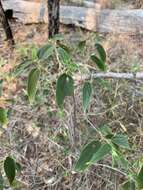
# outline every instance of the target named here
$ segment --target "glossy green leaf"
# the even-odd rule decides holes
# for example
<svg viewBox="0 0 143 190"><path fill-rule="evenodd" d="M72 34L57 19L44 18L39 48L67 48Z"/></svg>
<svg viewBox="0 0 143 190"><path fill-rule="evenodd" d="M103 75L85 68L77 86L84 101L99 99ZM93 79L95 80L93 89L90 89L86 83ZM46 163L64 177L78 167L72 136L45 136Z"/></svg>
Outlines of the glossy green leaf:
<svg viewBox="0 0 143 190"><path fill-rule="evenodd" d="M130 181L125 182L122 186L122 190L136 190L135 183Z"/></svg>
<svg viewBox="0 0 143 190"><path fill-rule="evenodd" d="M131 149L130 148L128 140L128 136L120 134L115 135L113 138L112 136L112 140L111 138L112 142L120 147L127 149Z"/></svg>
<svg viewBox="0 0 143 190"><path fill-rule="evenodd" d="M54 46L52 44L48 44L39 49L37 53L37 57L42 60L46 60L51 56L54 54Z"/></svg>
<svg viewBox="0 0 143 190"><path fill-rule="evenodd" d="M11 157L7 157L4 162L4 170L7 177L9 181L9 182L11 186L15 178L16 173L15 162Z"/></svg>
<svg viewBox="0 0 143 190"><path fill-rule="evenodd" d="M0 125L6 125L8 121L7 110L1 107L0 108Z"/></svg>
<svg viewBox="0 0 143 190"><path fill-rule="evenodd" d="M77 162L75 168L76 171L83 171L88 168L91 164L90 163L93 156L99 149L101 147L101 143L98 141L92 141L92 142L86 145L83 149Z"/></svg>
<svg viewBox="0 0 143 190"><path fill-rule="evenodd" d="M142 190L143 188L143 166L142 166L137 177L137 182L139 190Z"/></svg>
<svg viewBox="0 0 143 190"><path fill-rule="evenodd" d="M102 145L99 149L93 156L91 160L92 163L95 163L101 160L108 154L111 152L111 146L109 144L106 144Z"/></svg>
<svg viewBox="0 0 143 190"><path fill-rule="evenodd" d="M37 90L37 86L40 75L40 73L39 69L35 68L33 69L32 69L28 77L28 82L27 89L28 97L31 104L35 99L35 97Z"/></svg>
<svg viewBox="0 0 143 190"><path fill-rule="evenodd" d="M92 88L91 83L87 82L85 82L83 89L83 105L84 111L86 111L89 105L92 93Z"/></svg>
<svg viewBox="0 0 143 190"><path fill-rule="evenodd" d="M56 89L56 97L57 105L61 108L63 105L64 100L66 96L72 96L74 93L74 82L71 76L70 76L66 74L62 74L58 79Z"/></svg>
<svg viewBox="0 0 143 190"><path fill-rule="evenodd" d="M91 55L91 59L95 64L96 62L96 64L101 71L106 71L106 66L104 62L95 55Z"/></svg>
<svg viewBox="0 0 143 190"><path fill-rule="evenodd" d="M105 63L106 61L106 53L102 45L98 43L96 43L95 46L99 54L101 60Z"/></svg>

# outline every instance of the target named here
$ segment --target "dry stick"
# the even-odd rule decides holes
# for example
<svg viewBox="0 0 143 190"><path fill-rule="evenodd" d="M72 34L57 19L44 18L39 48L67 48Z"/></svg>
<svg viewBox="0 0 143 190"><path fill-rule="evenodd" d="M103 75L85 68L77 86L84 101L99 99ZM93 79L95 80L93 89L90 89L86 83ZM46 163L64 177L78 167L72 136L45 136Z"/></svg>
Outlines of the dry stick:
<svg viewBox="0 0 143 190"><path fill-rule="evenodd" d="M71 142L71 147L74 151L76 146L75 145L77 138L76 130L77 126L77 122L76 111L76 105L75 94L73 94L72 98L73 108L72 106L72 111L70 113L69 117L70 121L69 119L69 124L66 126L68 126L69 134Z"/></svg>
<svg viewBox="0 0 143 190"><path fill-rule="evenodd" d="M76 110L77 112L76 105L75 94L73 94L73 125L74 123L73 128L74 142L75 140L75 143L78 138L78 134L77 136L76 131L78 126L77 121L77 117Z"/></svg>
<svg viewBox="0 0 143 190"><path fill-rule="evenodd" d="M143 72L131 73L124 73L108 72L100 72L98 73L94 73L81 76L79 76L79 74L74 76L75 80L80 81L82 81L87 80L91 78L94 79L100 78L115 79L121 79L134 80L141 79L139 80L143 79Z"/></svg>
<svg viewBox="0 0 143 190"><path fill-rule="evenodd" d="M14 40L12 32L7 18L6 18L4 10L2 6L1 0L0 1L0 21L2 24L6 34L7 39L10 43L10 45L14 45Z"/></svg>

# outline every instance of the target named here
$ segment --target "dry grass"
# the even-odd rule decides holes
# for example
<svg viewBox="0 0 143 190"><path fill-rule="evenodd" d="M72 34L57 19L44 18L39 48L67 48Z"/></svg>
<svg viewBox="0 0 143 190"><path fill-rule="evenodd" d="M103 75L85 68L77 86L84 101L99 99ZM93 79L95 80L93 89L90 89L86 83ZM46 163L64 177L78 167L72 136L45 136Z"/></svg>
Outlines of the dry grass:
<svg viewBox="0 0 143 190"><path fill-rule="evenodd" d="M79 137L79 138L75 145L75 150L72 150L71 145L72 141L69 132L70 124L70 120L69 120L72 109L72 107L67 106L64 115L59 112L55 106L54 99L50 99L55 95L51 92L41 103L35 107L30 107L22 90L25 86L21 80L19 89L16 92L14 98L15 102L8 107L12 110L9 126L6 132L1 134L1 159L10 152L13 154L22 165L23 169L18 179L24 183L24 189L38 190L45 189L57 190L65 189L78 190L82 189L87 190L102 189L115 189L115 187L122 183L124 179L122 175L109 169L99 166L93 167L83 174L74 173L73 168L75 161L78 157L79 151L83 145L96 137L96 133L84 121L84 117L81 105L81 87L79 86L76 91L77 114L78 122L78 128L76 131ZM97 80L94 84L94 93L88 115L93 124L97 127L103 124L107 124L115 131L127 132L131 138L130 141L137 147L134 153L128 156L133 160L137 157L142 157L142 139L143 141L142 120L143 113L142 104L143 100L142 83L140 82L134 83L122 80L118 81L111 80L109 81L101 81ZM110 70L121 71L133 70L135 65L142 62L142 58L140 56L140 49L137 42L136 47L128 44L123 39L112 36L107 36L102 39L102 41L107 50L109 56L108 60L109 68ZM85 63L88 59L87 54L94 51L94 42L97 38L95 34L86 33L87 43L87 48L84 54L75 56L75 60L82 62L83 59ZM83 39L82 31L75 31L69 35L68 33L64 35L72 41L73 47L78 38ZM15 61L21 59L20 51L14 53ZM109 166L111 163L111 159L110 157L101 163ZM142 65L138 64L138 69L142 69ZM137 60L133 58L137 56ZM49 70L49 76L51 75Z"/></svg>
<svg viewBox="0 0 143 190"><path fill-rule="evenodd" d="M119 172L124 169L118 168L119 171L114 171L99 164L111 165L111 158L110 156L95 166L92 167L84 173L75 173L73 170L75 162L83 145L88 142L98 137L94 130L85 122L82 109L81 96L81 85L76 88L77 120L78 126L76 130L78 139L74 144L74 150L72 146L71 125L71 115L73 107L70 101L67 102L64 112L60 112L55 105L55 91L49 91L48 95L42 96L39 90L38 105L34 106L29 105L24 91L26 83L27 74L23 74L19 80L11 78L5 77L5 81L4 98L13 98L13 102L6 105L11 111L9 125L7 129L0 132L0 162L6 155L11 154L15 156L22 166L22 173L16 178L23 183L18 189L29 190L111 190L120 189L120 185L126 178ZM109 125L114 132L121 131L126 133L130 136L130 141L134 148L134 151L126 153L129 159L134 160L138 158L142 158L143 146L143 85L142 81L130 82L132 81L116 80L111 80L106 81L100 80L95 80L93 87L94 89L90 107L88 111L88 116L95 127L99 127L104 124ZM124 37L120 36L107 35L99 38L107 51L108 57L108 69L114 71L137 71L142 70L143 62L142 36L133 37L129 36ZM5 74L5 68L8 74L15 64L19 63L25 55L23 49L29 47L26 55L30 56L31 47L36 47L46 42L46 27L39 25L35 26L15 27L15 33L17 44L16 50L12 54L9 54L6 46L2 44L2 39L0 46L4 48L0 50L2 64L0 66L1 73ZM65 41L74 49L72 53L76 62L83 64L92 64L89 60L88 55L95 51L94 46L95 41L98 40L98 35L89 33L78 29L62 28L62 30L65 34ZM87 47L83 53L76 53L75 45L79 39L87 39ZM48 80L52 76L50 63L47 63Z"/></svg>

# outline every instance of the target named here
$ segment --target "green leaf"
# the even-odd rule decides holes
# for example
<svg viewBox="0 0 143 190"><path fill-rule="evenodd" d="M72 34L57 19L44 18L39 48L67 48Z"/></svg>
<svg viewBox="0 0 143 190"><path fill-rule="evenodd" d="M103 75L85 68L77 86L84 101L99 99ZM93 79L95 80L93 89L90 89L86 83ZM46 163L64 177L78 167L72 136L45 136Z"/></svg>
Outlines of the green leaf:
<svg viewBox="0 0 143 190"><path fill-rule="evenodd" d="M36 47L32 47L31 50L31 56L32 60L36 60L37 58L37 48Z"/></svg>
<svg viewBox="0 0 143 190"><path fill-rule="evenodd" d="M0 107L0 124L2 125L6 125L8 121L7 110L3 109L5 108Z"/></svg>
<svg viewBox="0 0 143 190"><path fill-rule="evenodd" d="M131 181L129 181L125 182L122 186L122 190L136 190L135 185L135 183Z"/></svg>
<svg viewBox="0 0 143 190"><path fill-rule="evenodd" d="M62 64L65 65L69 65L71 62L71 57L69 53L67 53L69 52L64 49L60 47L58 48L57 49L59 56L59 58Z"/></svg>
<svg viewBox="0 0 143 190"><path fill-rule="evenodd" d="M143 164L142 166L137 177L137 182L139 190L142 190L143 188Z"/></svg>
<svg viewBox="0 0 143 190"><path fill-rule="evenodd" d="M70 76L66 74L62 74L58 79L56 89L56 97L57 105L61 108L63 105L64 100L66 96L72 96L74 93L74 82L71 76Z"/></svg>
<svg viewBox="0 0 143 190"><path fill-rule="evenodd" d="M113 144L112 151L112 157L114 162L119 164L127 171L128 171L129 165L129 163L125 156L118 150L117 150L115 146Z"/></svg>
<svg viewBox="0 0 143 190"><path fill-rule="evenodd" d="M119 146L120 147L127 149L131 149L130 148L128 140L128 136L120 134L115 135L114 138L113 136L111 140L113 141L111 142Z"/></svg>
<svg viewBox="0 0 143 190"><path fill-rule="evenodd" d="M39 69L35 68L33 69L32 69L28 77L28 82L27 89L28 97L31 104L35 99L35 97L37 90L37 86L40 75L40 73Z"/></svg>
<svg viewBox="0 0 143 190"><path fill-rule="evenodd" d="M42 60L46 60L51 56L53 55L54 51L54 46L51 44L46 44L46 45L39 49L37 53L37 57Z"/></svg>
<svg viewBox="0 0 143 190"><path fill-rule="evenodd" d="M7 177L9 181L9 182L11 186L15 178L16 173L15 162L11 157L7 157L4 162L4 170Z"/></svg>
<svg viewBox="0 0 143 190"><path fill-rule="evenodd" d="M92 92L92 88L91 83L87 82L85 82L83 89L83 105L84 111L86 111L89 105L91 97Z"/></svg>
<svg viewBox="0 0 143 190"><path fill-rule="evenodd" d="M106 53L102 45L98 43L96 43L95 46L99 54L101 60L105 63L106 61Z"/></svg>
<svg viewBox="0 0 143 190"><path fill-rule="evenodd" d="M105 157L105 156L111 152L111 146L109 144L105 144L103 145L99 148L99 149L93 156L91 160L92 163L95 163L99 161Z"/></svg>
<svg viewBox="0 0 143 190"><path fill-rule="evenodd" d="M32 60L24 60L24 61L15 67L13 73L12 71L12 76L13 74L15 78L16 77L20 76L23 72L27 71L29 67L33 62Z"/></svg>
<svg viewBox="0 0 143 190"><path fill-rule="evenodd" d="M103 134L101 135L107 136L108 135L112 135L112 131L110 127L106 125L102 125L104 126L101 126L97 129Z"/></svg>
<svg viewBox="0 0 143 190"><path fill-rule="evenodd" d="M60 42L58 42L58 46L65 50L66 52L70 54L71 50L69 47L64 44Z"/></svg>
<svg viewBox="0 0 143 190"><path fill-rule="evenodd" d="M101 143L98 141L93 141L91 142L84 147L77 162L75 166L75 170L78 171L83 171L89 167L91 165L90 162L94 154L98 151L101 146Z"/></svg>
<svg viewBox="0 0 143 190"><path fill-rule="evenodd" d="M104 62L95 55L91 55L91 60L96 63L96 64L101 71L106 71L106 66Z"/></svg>
<svg viewBox="0 0 143 190"><path fill-rule="evenodd" d="M15 168L17 172L20 172L22 169L21 165L17 162L15 164Z"/></svg>

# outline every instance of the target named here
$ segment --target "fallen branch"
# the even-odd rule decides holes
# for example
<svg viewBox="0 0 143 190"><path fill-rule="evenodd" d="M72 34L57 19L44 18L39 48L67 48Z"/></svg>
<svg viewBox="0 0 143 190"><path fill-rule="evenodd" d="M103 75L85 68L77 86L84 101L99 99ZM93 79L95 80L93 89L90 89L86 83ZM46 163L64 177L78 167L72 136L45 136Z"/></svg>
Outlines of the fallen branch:
<svg viewBox="0 0 143 190"><path fill-rule="evenodd" d="M131 73L121 73L111 72L103 73L105 72L100 72L98 73L92 73L88 75L79 76L79 74L74 76L75 80L80 81L87 80L92 78L93 79L101 78L110 79L119 79L134 80L142 80L143 78L143 72Z"/></svg>

